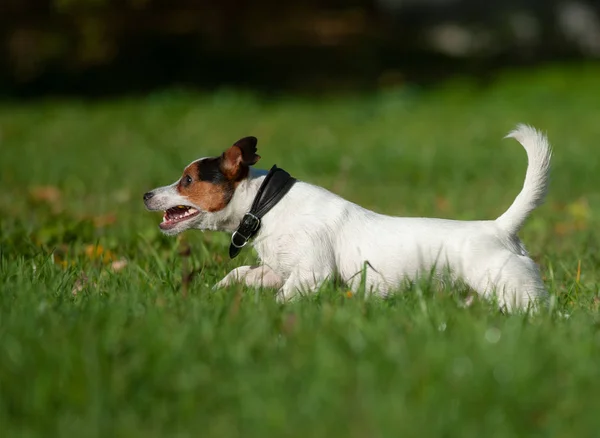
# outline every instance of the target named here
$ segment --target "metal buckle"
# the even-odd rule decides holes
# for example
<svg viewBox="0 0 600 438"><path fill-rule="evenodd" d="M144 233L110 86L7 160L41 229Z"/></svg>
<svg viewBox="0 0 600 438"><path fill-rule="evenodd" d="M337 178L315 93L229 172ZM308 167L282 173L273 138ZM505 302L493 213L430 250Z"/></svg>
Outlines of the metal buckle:
<svg viewBox="0 0 600 438"><path fill-rule="evenodd" d="M232 235L231 240L231 244L235 247L239 249L243 248L248 242L248 238L245 236L244 236L236 230ZM235 239L236 236L240 236L243 240L243 244L240 245L236 244Z"/></svg>
<svg viewBox="0 0 600 438"><path fill-rule="evenodd" d="M231 244L236 248L240 249L246 246L253 233L259 228L261 223L260 219L253 214L248 212L244 216L237 230L233 232L231 239ZM250 236L246 236L240 233L240 229L244 229L250 232ZM242 245L235 242L235 238L239 236L243 241Z"/></svg>
<svg viewBox="0 0 600 438"><path fill-rule="evenodd" d="M240 227L246 224L251 225L251 232L253 232L257 230L260 226L261 222L261 220L253 214L249 212L247 212L244 216Z"/></svg>

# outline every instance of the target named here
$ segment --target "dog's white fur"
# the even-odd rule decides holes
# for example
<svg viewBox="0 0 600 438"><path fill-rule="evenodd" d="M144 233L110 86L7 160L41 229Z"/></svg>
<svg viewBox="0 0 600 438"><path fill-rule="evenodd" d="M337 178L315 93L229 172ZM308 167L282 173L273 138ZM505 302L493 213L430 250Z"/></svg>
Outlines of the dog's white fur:
<svg viewBox="0 0 600 438"><path fill-rule="evenodd" d="M260 266L243 266L232 271L217 284L217 288L241 281L253 286L278 287L278 300L288 300L301 291L315 291L326 280L337 276L355 290L364 285L366 289L383 295L398 288L406 280L413 280L420 276L449 274L454 278L460 278L481 295L488 297L495 295L501 307L510 310L527 308L547 295L537 266L528 255L517 233L530 213L543 202L547 190L550 165L551 149L545 136L530 126L520 125L506 137L517 139L526 150L529 162L522 190L508 210L495 220L475 221L461 221L429 218L391 217L373 212L340 197L321 187L298 181L289 192L262 220L262 226L253 243L261 262ZM188 228L206 229L233 232L250 207L266 172L254 171L238 185L230 202L223 210L212 213L205 212L169 233L174 234ZM169 207L183 202L168 186L157 191L157 200Z"/></svg>

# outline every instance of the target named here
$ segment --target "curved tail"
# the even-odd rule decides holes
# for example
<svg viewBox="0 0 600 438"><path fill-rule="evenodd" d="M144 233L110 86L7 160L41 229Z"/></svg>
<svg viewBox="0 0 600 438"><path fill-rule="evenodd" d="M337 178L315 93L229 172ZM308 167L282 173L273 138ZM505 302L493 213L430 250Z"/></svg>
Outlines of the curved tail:
<svg viewBox="0 0 600 438"><path fill-rule="evenodd" d="M543 203L547 191L552 151L546 136L532 127L522 124L517 126L515 130L509 133L506 138L514 138L525 148L528 158L528 166L523 187L521 191L507 211L496 219L496 223L510 234L516 234L532 211Z"/></svg>

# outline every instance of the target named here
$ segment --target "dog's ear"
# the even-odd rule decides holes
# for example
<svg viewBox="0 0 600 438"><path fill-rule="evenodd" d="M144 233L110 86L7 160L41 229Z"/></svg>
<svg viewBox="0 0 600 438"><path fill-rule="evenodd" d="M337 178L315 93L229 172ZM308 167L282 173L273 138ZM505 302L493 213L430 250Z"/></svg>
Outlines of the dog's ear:
<svg viewBox="0 0 600 438"><path fill-rule="evenodd" d="M257 153L257 137L250 136L241 139L223 153L222 158L222 171L229 179L237 179L247 172L247 168L255 164L259 161L260 157Z"/></svg>

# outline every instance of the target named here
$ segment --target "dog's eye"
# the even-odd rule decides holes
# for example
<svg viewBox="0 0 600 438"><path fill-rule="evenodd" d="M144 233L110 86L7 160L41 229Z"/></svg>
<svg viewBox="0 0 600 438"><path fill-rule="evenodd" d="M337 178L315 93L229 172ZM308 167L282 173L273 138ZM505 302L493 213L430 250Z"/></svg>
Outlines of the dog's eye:
<svg viewBox="0 0 600 438"><path fill-rule="evenodd" d="M191 176L187 175L185 175L183 179L183 182L186 187L192 183L192 179Z"/></svg>

